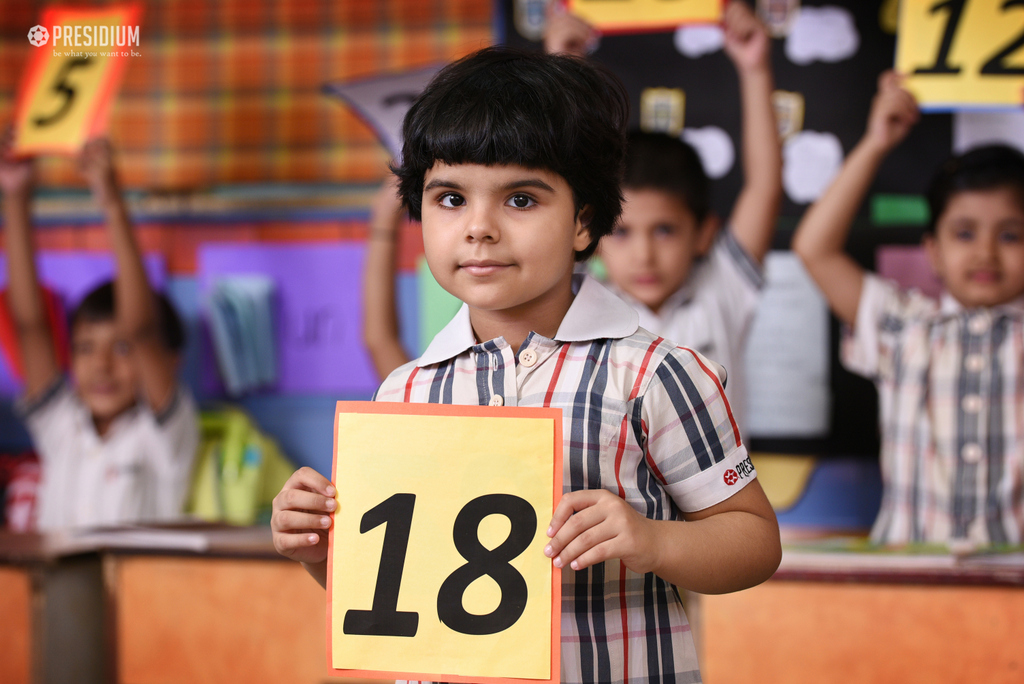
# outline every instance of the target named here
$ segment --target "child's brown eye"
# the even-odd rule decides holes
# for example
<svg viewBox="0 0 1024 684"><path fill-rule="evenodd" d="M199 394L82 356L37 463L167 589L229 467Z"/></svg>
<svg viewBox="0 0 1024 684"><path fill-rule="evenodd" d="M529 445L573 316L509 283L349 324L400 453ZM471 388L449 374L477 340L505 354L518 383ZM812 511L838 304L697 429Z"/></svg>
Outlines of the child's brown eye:
<svg viewBox="0 0 1024 684"><path fill-rule="evenodd" d="M534 204L534 200L530 197L526 195L515 195L510 199L510 204L514 207L520 209L528 208Z"/></svg>
<svg viewBox="0 0 1024 684"><path fill-rule="evenodd" d="M447 207L458 207L465 204L465 198L460 195L452 193L446 193L440 197L440 201L441 205Z"/></svg>

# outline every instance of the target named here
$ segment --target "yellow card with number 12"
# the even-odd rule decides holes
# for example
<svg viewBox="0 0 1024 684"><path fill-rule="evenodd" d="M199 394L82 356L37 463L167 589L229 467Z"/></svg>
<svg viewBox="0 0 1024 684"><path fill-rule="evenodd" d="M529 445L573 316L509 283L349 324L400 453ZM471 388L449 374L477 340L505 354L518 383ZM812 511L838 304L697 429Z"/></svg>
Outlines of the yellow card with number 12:
<svg viewBox="0 0 1024 684"><path fill-rule="evenodd" d="M94 9L51 7L43 11L40 22L28 35L33 46L26 71L19 86L15 115L15 135L13 152L21 157L44 153L75 154L89 138L102 134L106 128L109 109L126 66L133 52L141 56L139 41L139 5L131 4Z"/></svg>
<svg viewBox="0 0 1024 684"><path fill-rule="evenodd" d="M711 24L721 21L725 0L567 0L567 9L597 29L607 33L621 33L672 30L683 24Z"/></svg>
<svg viewBox="0 0 1024 684"><path fill-rule="evenodd" d="M906 86L916 97L922 109L934 111L988 108L1020 108L1024 102L1024 0L900 0L896 58L896 69L907 77Z"/></svg>
<svg viewBox="0 0 1024 684"><path fill-rule="evenodd" d="M330 534L328 564L328 666L338 676L498 684L507 682L556 683L560 680L560 572L542 552L547 543L546 530L562 490L562 415L560 409L339 401L336 414L333 476L338 503Z"/></svg>

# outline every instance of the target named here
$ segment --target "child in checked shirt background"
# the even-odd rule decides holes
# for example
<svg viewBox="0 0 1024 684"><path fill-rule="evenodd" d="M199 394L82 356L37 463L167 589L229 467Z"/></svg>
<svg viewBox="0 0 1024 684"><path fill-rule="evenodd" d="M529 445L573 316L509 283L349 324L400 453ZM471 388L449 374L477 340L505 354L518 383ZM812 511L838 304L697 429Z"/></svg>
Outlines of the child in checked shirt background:
<svg viewBox="0 0 1024 684"><path fill-rule="evenodd" d="M805 214L792 244L839 318L852 328L841 351L846 368L875 380L879 391L882 438L881 464L884 486L882 506L871 535L877 543L938 542L966 550L988 544L1020 544L1024 539L1024 155L1003 146L979 148L952 159L939 169L927 191L932 220L923 241L928 257L945 290L938 302L915 291L906 292L862 269L843 250L855 213L886 154L902 141L919 118L916 102L893 71L882 75L865 134L826 194Z"/></svg>
<svg viewBox="0 0 1024 684"><path fill-rule="evenodd" d="M426 259L436 280L465 304L449 325L436 336L421 358L396 369L379 388L375 400L481 405L559 407L564 413L564 495L551 520L545 552L562 571L562 681L576 683L636 680L700 681L693 638L675 587L706 593L734 592L766 580L782 557L776 518L758 482L718 377L705 357L642 330L634 310L592 278L573 274L575 263L588 257L614 225L620 211L619 179L627 104L620 84L583 60L488 48L443 69L414 104L405 119L400 192L414 219L422 219ZM303 564L322 585L326 582L327 533L335 505L333 485L321 475L306 467L295 473L275 500L272 524L276 549Z"/></svg>

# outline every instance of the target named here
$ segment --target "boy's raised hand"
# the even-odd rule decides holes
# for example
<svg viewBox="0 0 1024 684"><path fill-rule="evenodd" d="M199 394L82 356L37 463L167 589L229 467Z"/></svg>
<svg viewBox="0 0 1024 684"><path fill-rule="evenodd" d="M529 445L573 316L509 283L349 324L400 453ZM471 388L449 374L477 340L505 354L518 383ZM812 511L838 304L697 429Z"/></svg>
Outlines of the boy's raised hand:
<svg viewBox="0 0 1024 684"><path fill-rule="evenodd" d="M584 57L596 48L599 38L597 32L585 21L569 12L557 0L549 4L547 12L547 20L544 36L544 46L546 54L567 54L579 57Z"/></svg>
<svg viewBox="0 0 1024 684"><path fill-rule="evenodd" d="M770 60L770 39L767 31L763 24L746 3L738 0L731 0L726 7L723 17L723 26L725 41L724 49L739 71L743 71L768 67Z"/></svg>
<svg viewBox="0 0 1024 684"><path fill-rule="evenodd" d="M11 152L14 134L13 129L9 128L5 131L0 147L0 189L5 195L16 196L23 196L31 193L34 183L34 162L32 158L15 158Z"/></svg>
<svg viewBox="0 0 1024 684"><path fill-rule="evenodd" d="M625 500L604 489L576 491L563 495L554 513L548 532L551 540L545 549L545 555L551 558L556 567L569 567L578 571L611 559L619 559L632 571L643 574L657 567L659 549L653 523L631 508Z"/></svg>
<svg viewBox="0 0 1024 684"><path fill-rule="evenodd" d="M113 161L113 150L107 138L97 138L89 141L84 145L78 157L79 169L85 178L98 202L102 204L107 201L118 197L116 172Z"/></svg>
<svg viewBox="0 0 1024 684"><path fill-rule="evenodd" d="M326 563L328 549L328 532L336 506L335 496L336 490L329 480L309 467L302 467L291 476L273 501L271 527L275 549L282 555L305 564L314 565Z"/></svg>
<svg viewBox="0 0 1024 684"><path fill-rule="evenodd" d="M873 101L863 142L878 150L887 153L899 144L907 135L920 118L920 112L914 96L902 87L903 77L896 72L890 70L881 74L878 83L878 90Z"/></svg>

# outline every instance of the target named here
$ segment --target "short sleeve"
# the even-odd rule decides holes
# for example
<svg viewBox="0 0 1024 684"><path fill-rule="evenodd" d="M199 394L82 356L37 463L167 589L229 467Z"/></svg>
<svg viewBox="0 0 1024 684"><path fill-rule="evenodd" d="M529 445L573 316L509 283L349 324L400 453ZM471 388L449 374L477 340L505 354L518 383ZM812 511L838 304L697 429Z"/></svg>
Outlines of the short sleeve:
<svg viewBox="0 0 1024 684"><path fill-rule="evenodd" d="M931 314L938 308L935 301L915 291L904 292L894 283L871 273L865 273L853 331L845 328L840 350L840 358L843 366L850 371L871 379L879 379L884 373L884 359L888 358L900 334L909 320Z"/></svg>
<svg viewBox="0 0 1024 684"><path fill-rule="evenodd" d="M62 376L39 396L29 399L22 396L15 405L15 411L23 421L30 435L35 450L44 464L52 462L69 452L68 445L64 443L76 433L75 424L76 416L81 409L70 383L66 377Z"/></svg>
<svg viewBox="0 0 1024 684"><path fill-rule="evenodd" d="M716 241L709 255L703 272L695 286L696 290L714 298L716 307L721 313L728 328L727 335L742 336L753 318L765 282L763 267L746 252L736 239L731 230L726 230Z"/></svg>
<svg viewBox="0 0 1024 684"><path fill-rule="evenodd" d="M709 361L698 353L686 348L675 348L662 360L642 394L641 414L647 433L646 447L651 464L679 509L685 512L699 511L728 499L756 476L747 451L742 444L735 420L719 379Z"/></svg>

